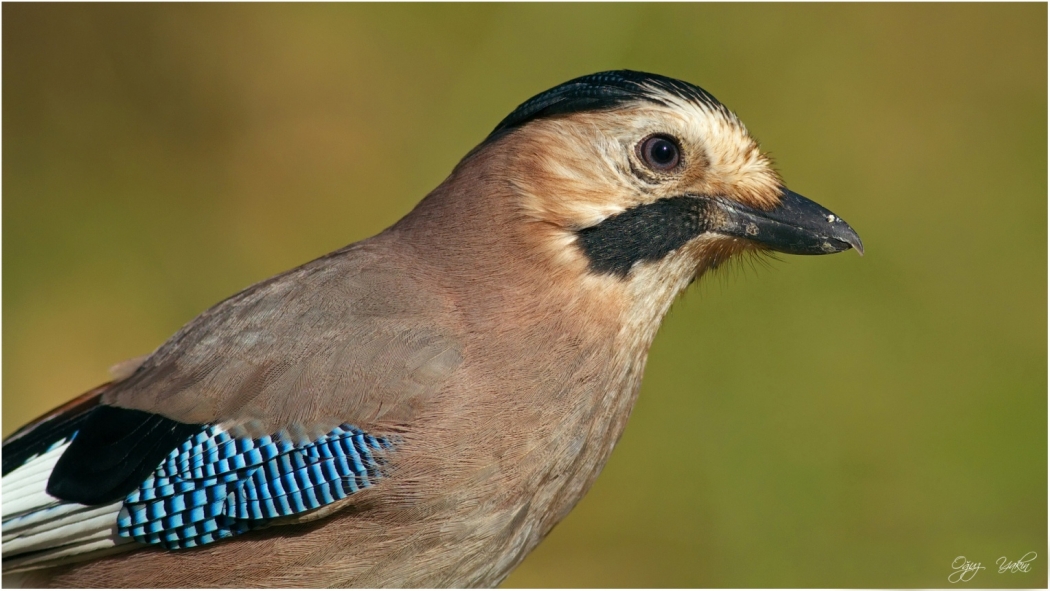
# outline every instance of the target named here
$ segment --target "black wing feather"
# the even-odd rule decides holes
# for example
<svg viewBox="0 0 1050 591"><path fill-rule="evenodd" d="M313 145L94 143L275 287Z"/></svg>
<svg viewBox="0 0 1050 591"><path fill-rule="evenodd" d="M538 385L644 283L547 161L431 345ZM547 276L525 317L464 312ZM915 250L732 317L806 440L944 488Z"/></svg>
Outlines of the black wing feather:
<svg viewBox="0 0 1050 591"><path fill-rule="evenodd" d="M204 425L180 423L157 414L105 405L100 405L89 412L80 426L78 435L59 459L51 473L47 488L48 494L63 500L89 505L110 503L128 495L146 479L166 456L183 441L200 431Z"/></svg>
<svg viewBox="0 0 1050 591"><path fill-rule="evenodd" d="M6 475L24 464L33 457L45 452L56 443L70 438L81 426L90 411L98 405L102 394L111 384L107 383L92 390L32 421L14 433L3 442L2 465L2 474Z"/></svg>

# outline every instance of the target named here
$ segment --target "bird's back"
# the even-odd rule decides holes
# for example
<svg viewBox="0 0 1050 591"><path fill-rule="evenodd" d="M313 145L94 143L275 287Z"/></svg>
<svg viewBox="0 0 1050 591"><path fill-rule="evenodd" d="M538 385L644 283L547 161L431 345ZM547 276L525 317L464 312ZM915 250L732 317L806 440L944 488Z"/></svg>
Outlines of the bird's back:
<svg viewBox="0 0 1050 591"><path fill-rule="evenodd" d="M582 330L614 327L611 319L596 311L593 323L558 314L579 303L556 301L558 291L535 283L523 269L543 261L521 262L514 280L480 274L466 285L445 252L429 249L397 228L250 287L201 314L146 359L131 376L95 392L94 402L157 419L147 432L135 421L103 434L108 444L65 451L81 465L113 464L107 459L124 454L131 435L138 449L149 449L171 425L216 426L235 437L259 439L276 432L308 444L347 423L389 446L375 451L382 461L370 483L337 502L296 515L280 515L218 544L172 551L142 545L106 532L121 545L94 551L88 563L66 553L49 560L38 543L29 553L9 552L5 535L5 570L19 565L66 564L21 574L23 583L92 586L252 586L486 586L499 582L581 497L611 450L607 428L593 429L600 415L628 409L639 380L618 370L614 338L587 339ZM5 457L18 454L20 440L56 438L54 419L24 430L5 443ZM95 484L90 475L72 471L67 491ZM69 548L69 539L53 532L46 548ZM16 468L5 476L4 489L21 485L21 476ZM404 224L427 224L427 207L423 209ZM546 305L537 306L529 291L546 290ZM28 512L50 509L50 494ZM217 571L214 552L221 552L225 567ZM494 282L486 296L478 294L488 280ZM433 207L448 198L439 193L430 202ZM83 407L62 417L83 417ZM124 462L120 469L129 474L136 466ZM120 511L119 498L108 510ZM144 454L138 465L154 458Z"/></svg>

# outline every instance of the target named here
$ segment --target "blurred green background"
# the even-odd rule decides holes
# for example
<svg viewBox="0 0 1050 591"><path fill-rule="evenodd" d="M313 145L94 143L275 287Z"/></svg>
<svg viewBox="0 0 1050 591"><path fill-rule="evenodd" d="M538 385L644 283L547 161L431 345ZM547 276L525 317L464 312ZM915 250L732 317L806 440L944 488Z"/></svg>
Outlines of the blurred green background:
<svg viewBox="0 0 1050 591"><path fill-rule="evenodd" d="M700 84L736 111L774 157L789 185L848 219L865 240L867 256L792 257L707 278L674 307L654 345L640 401L616 453L589 495L507 581L506 586L698 586L945 587L957 555L988 566L968 586L1047 586L1047 5L1022 5L74 5L3 4L3 433L106 379L108 365L152 350L200 311L249 284L379 231L411 209L504 115L529 96L577 75L622 67L658 72ZM994 561L1039 552L1030 573L997 574Z"/></svg>

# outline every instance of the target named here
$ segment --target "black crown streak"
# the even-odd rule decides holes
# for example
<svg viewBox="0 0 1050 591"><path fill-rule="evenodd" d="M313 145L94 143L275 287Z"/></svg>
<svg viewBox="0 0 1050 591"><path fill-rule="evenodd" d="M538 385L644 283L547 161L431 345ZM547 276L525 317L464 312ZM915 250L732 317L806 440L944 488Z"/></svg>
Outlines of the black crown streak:
<svg viewBox="0 0 1050 591"><path fill-rule="evenodd" d="M725 107L708 92L692 84L660 75L628 70L618 70L597 73L573 79L537 95L524 102L500 122L485 140L490 141L513 129L538 119L571 113L612 109L629 103L642 101L665 105L665 96L670 95L711 108L726 111Z"/></svg>
<svg viewBox="0 0 1050 591"><path fill-rule="evenodd" d="M608 218L596 225L577 231L577 244L588 258L591 270L598 273L626 277L636 263L662 259L708 229L706 210L708 206L705 200L690 195L660 199L650 204L638 206Z"/></svg>

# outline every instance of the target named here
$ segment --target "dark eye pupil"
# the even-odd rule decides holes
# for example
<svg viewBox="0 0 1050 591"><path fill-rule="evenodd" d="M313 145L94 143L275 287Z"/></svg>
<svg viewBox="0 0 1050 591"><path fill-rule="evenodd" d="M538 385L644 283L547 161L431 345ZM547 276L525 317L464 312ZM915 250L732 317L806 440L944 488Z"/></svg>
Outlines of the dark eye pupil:
<svg viewBox="0 0 1050 591"><path fill-rule="evenodd" d="M654 168L661 170L668 170L676 166L679 160L679 153L677 145L668 138L658 136L650 138L646 141L643 147L642 154L647 164Z"/></svg>
<svg viewBox="0 0 1050 591"><path fill-rule="evenodd" d="M652 158L656 163L665 165L673 161L675 154L675 147L669 142L659 138L654 144L651 150Z"/></svg>

